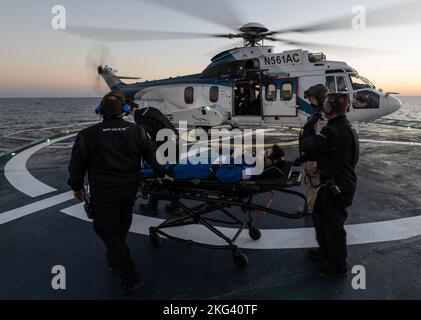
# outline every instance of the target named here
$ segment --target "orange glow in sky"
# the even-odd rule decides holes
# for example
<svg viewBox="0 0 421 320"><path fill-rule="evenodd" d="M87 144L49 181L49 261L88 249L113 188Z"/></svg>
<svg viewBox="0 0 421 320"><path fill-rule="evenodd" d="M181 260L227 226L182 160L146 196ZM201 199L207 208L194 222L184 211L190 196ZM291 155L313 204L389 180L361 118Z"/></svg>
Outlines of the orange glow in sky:
<svg viewBox="0 0 421 320"><path fill-rule="evenodd" d="M3 5L3 12L9 12L0 21L0 39L2 46L0 53L0 97L98 96L91 88L96 84L95 71L87 70L85 61L88 53L97 42L72 35L62 31L52 30L50 26L51 10L56 1L45 0L39 1L17 0ZM416 40L421 32L421 25L385 27L357 31L317 33L311 35L291 34L288 38L311 42L385 50L383 54L366 54L363 49L357 53L346 53L325 52L330 60L338 60L346 62L384 91L395 92L405 95L421 96L421 43ZM195 39L193 40L107 43L115 58L115 68L122 74L129 76L140 76L144 80L150 80L199 73L210 63L210 58L218 52L218 48L238 45L238 41L226 39ZM67 11L67 21L75 24L106 27L214 33L227 33L222 27L178 13L163 10L151 5L142 4L138 1L124 1L134 10L129 10L119 3L110 2L105 6L103 1L61 0ZM244 0L237 3L248 4L239 7L248 21L260 21L270 29L276 29L304 24L308 22L332 17L336 13L350 13L353 5L368 1L350 1L345 4L330 0L323 2L323 8L316 18L311 9L314 1L304 0L296 3L294 9L286 8L282 1L266 0L273 10L269 12L257 5L255 1ZM276 45L276 51L298 49L295 47ZM378 5L390 3L389 0L369 1ZM124 19L111 18L112 25L101 17L124 17ZM212 5L212 1L204 1L204 7ZM289 10L292 12L287 15L279 15ZM103 84L102 89L105 93L107 89Z"/></svg>

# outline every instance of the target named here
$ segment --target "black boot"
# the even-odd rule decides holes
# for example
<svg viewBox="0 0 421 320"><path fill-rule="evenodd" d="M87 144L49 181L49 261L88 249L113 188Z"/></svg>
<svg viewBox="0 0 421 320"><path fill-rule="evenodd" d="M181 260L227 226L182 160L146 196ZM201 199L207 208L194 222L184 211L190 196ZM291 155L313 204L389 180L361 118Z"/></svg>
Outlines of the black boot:
<svg viewBox="0 0 421 320"><path fill-rule="evenodd" d="M134 271L132 275L127 279L122 281L122 282L120 286L120 293L127 295L131 294L137 291L144 285L144 281L142 276L136 271Z"/></svg>
<svg viewBox="0 0 421 320"><path fill-rule="evenodd" d="M310 258L316 261L327 261L328 257L327 253L320 248L316 248L318 249L310 249L308 252Z"/></svg>

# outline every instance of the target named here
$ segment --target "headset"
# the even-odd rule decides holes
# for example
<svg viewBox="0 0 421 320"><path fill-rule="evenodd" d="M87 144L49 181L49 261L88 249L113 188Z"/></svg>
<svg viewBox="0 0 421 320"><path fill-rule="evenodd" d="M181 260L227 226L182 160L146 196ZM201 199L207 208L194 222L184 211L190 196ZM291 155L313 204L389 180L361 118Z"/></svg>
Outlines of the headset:
<svg viewBox="0 0 421 320"><path fill-rule="evenodd" d="M323 106L323 111L324 111L326 115L331 115L336 110L339 98L344 97L348 99L349 101L349 97L347 94L343 93L331 93L327 98ZM348 105L347 112L349 111L349 107Z"/></svg>
<svg viewBox="0 0 421 320"><path fill-rule="evenodd" d="M310 101L311 102L310 98L313 97L315 97L320 107L321 106L322 106L325 100L325 97L329 90L326 86L322 84L318 84L309 88L308 90L304 92L304 98Z"/></svg>
<svg viewBox="0 0 421 320"><path fill-rule="evenodd" d="M123 95L117 92L111 92L106 95L105 95L100 104L96 107L95 112L96 114L100 115L104 114L102 112L102 105L104 101L107 97L115 97L119 99L121 103L122 107L122 113L126 114L127 116L131 111L131 107L130 105L125 103L125 100Z"/></svg>

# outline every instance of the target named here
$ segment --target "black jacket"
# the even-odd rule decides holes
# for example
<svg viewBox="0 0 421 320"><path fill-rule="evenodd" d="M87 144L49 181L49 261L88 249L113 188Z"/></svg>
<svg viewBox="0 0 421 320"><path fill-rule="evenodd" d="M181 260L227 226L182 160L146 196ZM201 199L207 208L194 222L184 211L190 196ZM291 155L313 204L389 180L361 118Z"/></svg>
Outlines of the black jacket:
<svg viewBox="0 0 421 320"><path fill-rule="evenodd" d="M138 188L139 184L139 178L142 162L142 158L154 168L157 177L162 177L165 175L162 166L157 163L156 156L156 149L142 128L133 123L130 123L121 119L108 119L98 124L83 130L79 133L73 147L71 160L68 168L70 176L68 183L75 192L83 189L85 176L87 172L92 194L105 195L109 193L132 191Z"/></svg>
<svg viewBox="0 0 421 320"><path fill-rule="evenodd" d="M315 135L314 126L318 121L322 119L322 107L314 107L314 111L311 116L309 116L306 124L304 125L303 130L303 135Z"/></svg>
<svg viewBox="0 0 421 320"><path fill-rule="evenodd" d="M302 147L303 139L307 137L314 136L316 135L314 128L315 124L320 120L322 119L322 107L312 107L314 108L314 112L313 113L308 119L307 123L305 124L301 133L299 142L300 142L299 148L300 150L300 162L305 163L303 162L312 161L316 161L316 154L312 153L308 153L304 151Z"/></svg>
<svg viewBox="0 0 421 320"><path fill-rule="evenodd" d="M343 194L339 195L347 207L352 204L357 182L357 177L355 172L355 168L359 158L359 144L357 134L348 121L345 115L330 120L327 126L317 135L311 135L303 138L302 148L305 152L317 154L317 162L323 184L332 178Z"/></svg>
<svg viewBox="0 0 421 320"><path fill-rule="evenodd" d="M177 131L175 127L165 116L161 111L155 108L150 107L148 108L136 110L134 117L135 122L146 130L146 131L150 136L153 141L156 141L156 137L159 131L163 129L169 129L173 131L177 134Z"/></svg>

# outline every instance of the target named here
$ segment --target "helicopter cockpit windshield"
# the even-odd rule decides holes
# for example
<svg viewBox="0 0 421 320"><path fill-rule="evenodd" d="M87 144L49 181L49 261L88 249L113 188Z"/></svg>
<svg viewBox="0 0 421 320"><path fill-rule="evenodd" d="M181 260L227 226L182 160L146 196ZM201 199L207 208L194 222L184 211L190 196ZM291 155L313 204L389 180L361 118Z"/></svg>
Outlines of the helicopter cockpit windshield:
<svg viewBox="0 0 421 320"><path fill-rule="evenodd" d="M352 84L353 90L370 89L376 89L375 85L369 81L369 80L357 74L349 74L350 79Z"/></svg>

